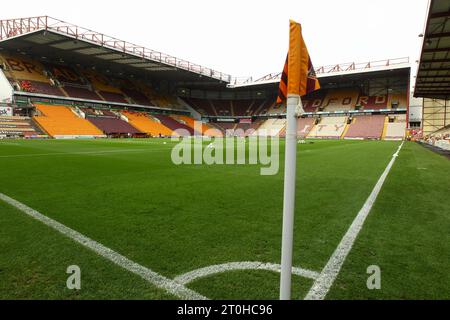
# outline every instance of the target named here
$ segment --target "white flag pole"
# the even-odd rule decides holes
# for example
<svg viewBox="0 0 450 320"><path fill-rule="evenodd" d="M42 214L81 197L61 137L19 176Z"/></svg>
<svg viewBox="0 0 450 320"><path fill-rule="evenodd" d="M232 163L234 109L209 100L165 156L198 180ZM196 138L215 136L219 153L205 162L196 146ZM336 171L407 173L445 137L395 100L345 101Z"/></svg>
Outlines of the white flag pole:
<svg viewBox="0 0 450 320"><path fill-rule="evenodd" d="M287 121L285 145L285 165L284 188L283 222L282 237L281 277L280 280L280 300L291 300L291 285L292 267L293 245L294 220L295 202L296 176L297 144L297 108L300 107L302 113L303 109L301 103L301 99L299 95L288 95L287 100Z"/></svg>

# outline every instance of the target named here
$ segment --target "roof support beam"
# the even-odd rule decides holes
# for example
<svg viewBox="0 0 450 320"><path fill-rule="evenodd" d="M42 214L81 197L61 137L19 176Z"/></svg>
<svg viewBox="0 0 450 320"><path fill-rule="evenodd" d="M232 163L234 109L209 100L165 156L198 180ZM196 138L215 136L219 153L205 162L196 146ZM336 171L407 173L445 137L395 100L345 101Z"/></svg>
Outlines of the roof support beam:
<svg viewBox="0 0 450 320"><path fill-rule="evenodd" d="M433 78L450 78L450 74L446 75L434 75L420 76L418 77L424 79Z"/></svg>
<svg viewBox="0 0 450 320"><path fill-rule="evenodd" d="M441 48L427 49L422 50L426 53L444 52L450 52L450 47L446 47L448 48Z"/></svg>
<svg viewBox="0 0 450 320"><path fill-rule="evenodd" d="M450 58L445 58L447 59L435 59L423 60L421 61L422 65L424 63L440 63L440 62L444 63L446 62L450 62Z"/></svg>
<svg viewBox="0 0 450 320"><path fill-rule="evenodd" d="M445 17L449 17L450 16L450 12L448 11L444 11L446 12L438 12L430 14L430 19L441 18Z"/></svg>
<svg viewBox="0 0 450 320"><path fill-rule="evenodd" d="M450 69L450 67L436 68L425 68L421 67L419 70L419 72L434 71L449 71Z"/></svg>
<svg viewBox="0 0 450 320"><path fill-rule="evenodd" d="M432 39L446 37L450 37L450 32L445 32L443 33L435 33L427 35L426 36L427 39Z"/></svg>
<svg viewBox="0 0 450 320"><path fill-rule="evenodd" d="M437 84L435 83L444 84L450 84L450 81L441 81L437 82L433 81L420 81L420 79L417 83L418 86L422 84Z"/></svg>

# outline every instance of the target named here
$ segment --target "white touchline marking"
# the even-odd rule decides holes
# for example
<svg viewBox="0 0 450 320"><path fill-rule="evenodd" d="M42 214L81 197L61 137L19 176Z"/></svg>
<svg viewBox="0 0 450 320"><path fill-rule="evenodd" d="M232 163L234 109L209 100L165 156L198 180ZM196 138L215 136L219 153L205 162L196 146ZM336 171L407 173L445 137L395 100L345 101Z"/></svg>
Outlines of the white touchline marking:
<svg viewBox="0 0 450 320"><path fill-rule="evenodd" d="M361 229L383 185L385 180L391 169L404 143L403 141L397 151L393 156L374 188L372 192L361 209L329 260L317 279L306 296L304 300L323 300L326 296L335 280Z"/></svg>
<svg viewBox="0 0 450 320"><path fill-rule="evenodd" d="M222 273L230 271L241 270L265 270L279 273L281 269L281 265L277 264L258 262L232 262L223 264L210 266L203 268L198 269L178 276L173 280L181 284L186 285L200 278L203 278L210 275ZM292 267L292 273L296 275L315 280L319 275L319 273L314 271L304 269L296 267Z"/></svg>
<svg viewBox="0 0 450 320"><path fill-rule="evenodd" d="M50 218L27 206L1 193L0 194L0 199L33 218L41 222L96 253L119 266L139 276L159 288L163 289L179 298L193 300L206 300L207 298L177 282L167 278L131 260L109 248L93 240L70 228Z"/></svg>

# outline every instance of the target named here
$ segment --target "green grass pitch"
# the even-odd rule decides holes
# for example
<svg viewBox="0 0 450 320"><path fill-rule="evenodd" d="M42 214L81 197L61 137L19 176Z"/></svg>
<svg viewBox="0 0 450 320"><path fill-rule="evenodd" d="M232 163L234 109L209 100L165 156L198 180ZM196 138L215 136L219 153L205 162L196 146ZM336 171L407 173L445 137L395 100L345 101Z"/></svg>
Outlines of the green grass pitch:
<svg viewBox="0 0 450 320"><path fill-rule="evenodd" d="M173 165L170 158L171 150L175 143L168 140L155 139L151 140L21 141L0 141L0 191L55 220L97 241L136 262L170 279L196 269L230 262L253 261L280 264L283 183L284 145L280 149L280 172L274 176L261 176L258 165ZM326 299L450 299L450 161L409 141L404 145L356 242ZM175 297L103 258L0 200L0 299L171 299ZM379 141L316 141L298 147L297 200L295 223L294 266L320 272L326 263L370 193L400 143ZM195 280L187 286L210 299L274 299L278 297L279 274L268 271L247 270L222 273ZM77 264L81 269L81 290L73 291L66 288L66 267ZM368 265L378 265L381 269L381 290L368 290L366 285ZM312 280L293 276L293 298L302 299L312 285Z"/></svg>

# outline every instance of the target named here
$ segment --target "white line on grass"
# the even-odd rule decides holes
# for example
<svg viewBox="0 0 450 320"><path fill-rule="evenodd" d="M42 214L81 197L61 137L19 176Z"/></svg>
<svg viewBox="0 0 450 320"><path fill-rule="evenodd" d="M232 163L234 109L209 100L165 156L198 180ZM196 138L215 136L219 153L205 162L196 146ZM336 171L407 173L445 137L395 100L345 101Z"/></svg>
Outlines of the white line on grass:
<svg viewBox="0 0 450 320"><path fill-rule="evenodd" d="M177 282L167 278L131 260L109 248L93 240L70 228L50 218L27 206L1 193L0 194L0 199L33 218L41 222L96 253L119 266L139 276L159 288L163 289L172 294L182 299L199 300L205 300L207 298Z"/></svg>
<svg viewBox="0 0 450 320"><path fill-rule="evenodd" d="M241 270L265 270L279 273L281 269L281 265L277 264L258 262L232 262L223 264L210 266L192 271L178 276L174 280L181 284L186 285L200 278L203 278L207 276L226 272L230 271ZM314 271L304 269L296 267L292 267L292 273L296 275L315 280L319 275L319 273Z"/></svg>
<svg viewBox="0 0 450 320"><path fill-rule="evenodd" d="M361 209L329 260L317 279L316 280L305 298L307 300L323 300L326 296L334 282L360 231L373 205L376 200L379 193L404 143L403 141L397 151L393 156L374 188L372 192Z"/></svg>

